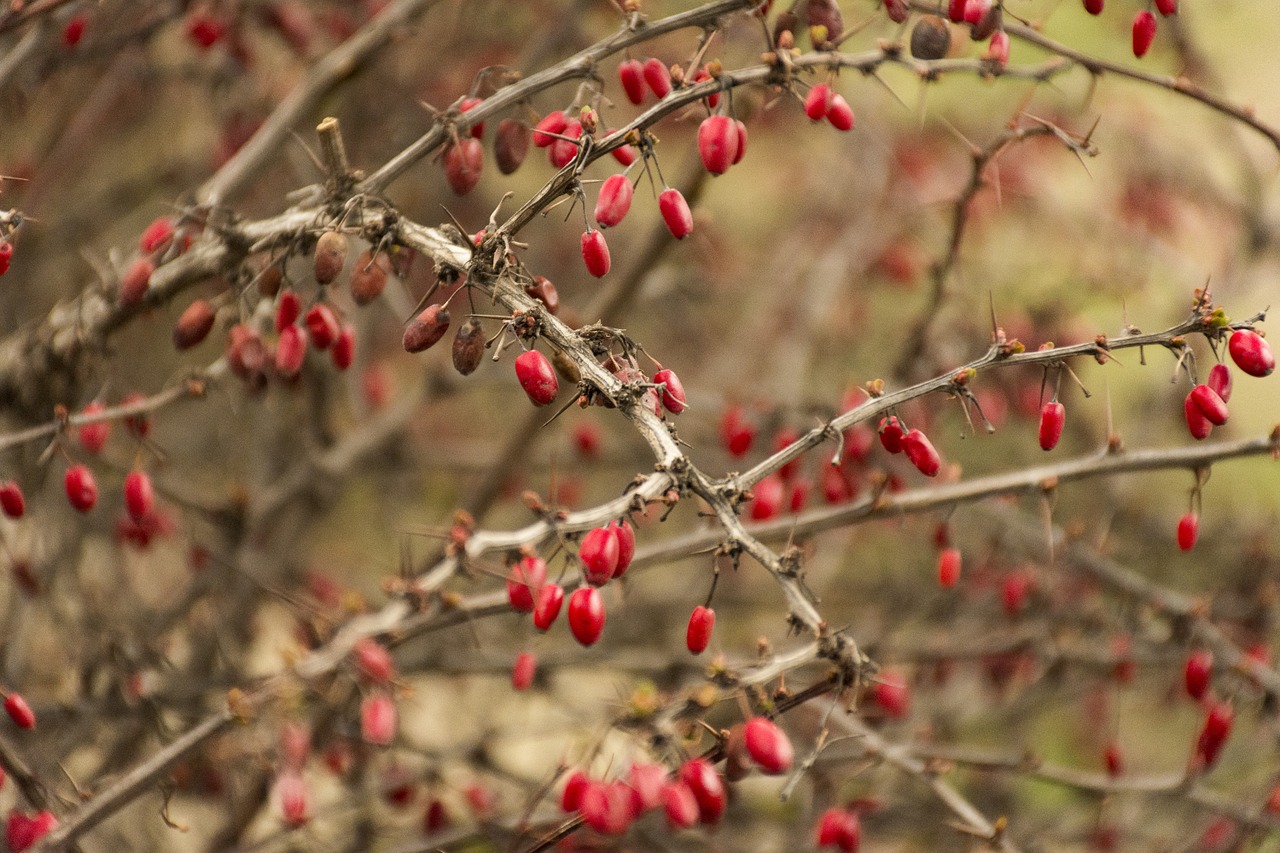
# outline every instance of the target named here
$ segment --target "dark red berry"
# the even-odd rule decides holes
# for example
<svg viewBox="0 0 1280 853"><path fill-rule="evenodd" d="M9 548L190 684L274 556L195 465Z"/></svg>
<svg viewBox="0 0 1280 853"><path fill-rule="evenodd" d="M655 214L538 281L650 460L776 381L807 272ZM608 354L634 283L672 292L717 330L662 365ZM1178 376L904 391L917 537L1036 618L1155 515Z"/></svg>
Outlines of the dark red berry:
<svg viewBox="0 0 1280 853"><path fill-rule="evenodd" d="M338 231L326 231L319 238L316 245L313 268L315 278L318 284L327 285L333 282L343 270L347 259L348 243L346 236Z"/></svg>
<svg viewBox="0 0 1280 853"><path fill-rule="evenodd" d="M1132 49L1135 57L1142 58L1149 50L1156 34L1157 24L1155 16L1148 10L1144 9L1136 14L1132 28Z"/></svg>
<svg viewBox="0 0 1280 853"><path fill-rule="evenodd" d="M463 114L479 106L483 103L483 99L473 96L463 98L459 104L459 113ZM469 131L469 135L478 140L483 137L484 127L484 122L482 121L471 125Z"/></svg>
<svg viewBox="0 0 1280 853"><path fill-rule="evenodd" d="M856 853L860 845L860 821L857 813L849 809L839 808L830 808L819 819L816 841L819 847L833 847L845 853Z"/></svg>
<svg viewBox="0 0 1280 853"><path fill-rule="evenodd" d="M1055 448L1061 438L1065 421L1065 407L1055 399L1044 404L1041 413L1038 436L1041 448L1046 451L1050 451Z"/></svg>
<svg viewBox="0 0 1280 853"><path fill-rule="evenodd" d="M88 512L95 506L98 495L96 481L91 471L85 465L76 465L67 469L64 476L64 484L65 492L71 505L79 512Z"/></svg>
<svg viewBox="0 0 1280 853"><path fill-rule="evenodd" d="M274 328L277 333L294 324L301 314L301 299L296 292L290 289L285 289L279 293L276 313L274 319Z"/></svg>
<svg viewBox="0 0 1280 853"><path fill-rule="evenodd" d="M927 437L918 428L910 430L902 439L901 446L908 458L919 471L926 476L932 477L937 475L941 466L940 456Z"/></svg>
<svg viewBox="0 0 1280 853"><path fill-rule="evenodd" d="M723 780L713 766L705 758L695 758L686 762L680 769L680 780L691 790L698 805L700 821L707 826L718 823L724 813L727 803L727 794Z"/></svg>
<svg viewBox="0 0 1280 853"><path fill-rule="evenodd" d="M127 307L140 303L145 297L149 289L150 276L155 272L155 265L149 258L139 257L132 262L121 278L119 293L119 300L121 305Z"/></svg>
<svg viewBox="0 0 1280 853"><path fill-rule="evenodd" d="M288 326L281 331L277 341L275 355L275 366L277 371L282 377L291 378L299 375L305 359L307 341L301 329L296 326Z"/></svg>
<svg viewBox="0 0 1280 853"><path fill-rule="evenodd" d="M509 602L512 608L518 612L532 612L535 608L535 602L547 577L547 569L545 561L536 556L526 556L513 565L508 576L506 589Z"/></svg>
<svg viewBox="0 0 1280 853"><path fill-rule="evenodd" d="M1189 431L1193 438L1200 440L1207 438L1212 433L1213 425L1189 393L1184 402L1184 414Z"/></svg>
<svg viewBox="0 0 1280 853"><path fill-rule="evenodd" d="M660 100L666 97L672 90L672 84L670 70L661 60L652 56L643 63L642 73L645 81L656 97Z"/></svg>
<svg viewBox="0 0 1280 853"><path fill-rule="evenodd" d="M4 708L14 723L21 729L31 729L35 727L36 723L35 715L23 696L17 693L11 693L4 699Z"/></svg>
<svg viewBox="0 0 1280 853"><path fill-rule="evenodd" d="M1238 329L1231 335L1228 347L1231 358L1242 371L1249 375L1262 378L1269 375L1275 370L1275 356L1267 341L1255 332L1248 329Z"/></svg>
<svg viewBox="0 0 1280 853"><path fill-rule="evenodd" d="M595 587L580 587L570 596L567 615L571 631L576 640L584 646L590 646L596 643L601 636L606 619L605 609L601 595Z"/></svg>
<svg viewBox="0 0 1280 853"><path fill-rule="evenodd" d="M25 512L25 498L18 484L12 480L0 484L0 508L7 517L13 519L21 518Z"/></svg>
<svg viewBox="0 0 1280 853"><path fill-rule="evenodd" d="M1226 741L1229 737L1233 726L1234 716L1233 706L1226 702L1216 702L1210 708L1196 743L1196 756L1201 768L1207 768L1215 764Z"/></svg>
<svg viewBox="0 0 1280 853"><path fill-rule="evenodd" d="M379 253L376 257L367 249L357 259L352 273L350 287L353 299L357 305L364 306L376 300L384 290L390 268L390 262L386 253Z"/></svg>
<svg viewBox="0 0 1280 853"><path fill-rule="evenodd" d="M134 471L127 475L124 484L124 494L126 510L133 521L139 524L151 513L154 503L154 492L150 476L142 471Z"/></svg>
<svg viewBox="0 0 1280 853"><path fill-rule="evenodd" d="M652 380L655 385L661 386L661 403L670 413L678 415L687 408L687 399L681 382L676 374L671 369L663 368L655 373Z"/></svg>
<svg viewBox="0 0 1280 853"><path fill-rule="evenodd" d="M445 334L449 326L451 318L447 308L439 304L432 304L426 308L406 326L402 340L403 347L407 352L414 353L422 352L437 343Z"/></svg>
<svg viewBox="0 0 1280 853"><path fill-rule="evenodd" d="M1198 538L1199 520L1197 512L1189 511L1179 519L1177 530L1177 540L1179 548L1184 551L1188 551L1193 548Z"/></svg>
<svg viewBox="0 0 1280 853"><path fill-rule="evenodd" d="M327 350L336 340L341 331L341 326L333 310L326 303L318 303L310 308L307 312L304 320L311 343L316 349Z"/></svg>
<svg viewBox="0 0 1280 853"><path fill-rule="evenodd" d="M478 184L483 167L483 149L479 140L472 137L468 137L448 146L445 152L443 158L446 179L452 191L459 196L466 195Z"/></svg>
<svg viewBox="0 0 1280 853"><path fill-rule="evenodd" d="M617 567L619 556L619 546L616 528L602 527L589 530L579 545L579 558L583 565L585 577L588 583L594 586L602 586L612 578Z"/></svg>
<svg viewBox="0 0 1280 853"><path fill-rule="evenodd" d="M340 330L337 338L330 349L331 360L337 370L344 371L350 367L354 360L355 348L355 329L349 325L344 325Z"/></svg>
<svg viewBox="0 0 1280 853"><path fill-rule="evenodd" d="M564 593L563 588L554 583L547 583L540 589L536 599L533 614L533 621L536 628L544 632L550 628L558 616L563 603Z"/></svg>
<svg viewBox="0 0 1280 853"><path fill-rule="evenodd" d="M1213 663L1213 653L1207 650L1196 650L1189 655L1186 661L1184 671L1184 682L1187 693L1193 699L1199 701L1206 695L1211 678Z"/></svg>
<svg viewBox="0 0 1280 853"><path fill-rule="evenodd" d="M1155 0L1155 6L1162 16L1169 16L1177 13L1177 0Z"/></svg>
<svg viewBox="0 0 1280 853"><path fill-rule="evenodd" d="M624 520L610 522L609 529L615 531L619 549L618 560L613 574L614 578L622 577L630 566L636 550L636 544L635 533L629 522Z"/></svg>
<svg viewBox="0 0 1280 853"><path fill-rule="evenodd" d="M176 349L185 350L196 346L207 337L215 322L215 312L211 304L203 299L198 299L187 307L180 316L173 330L173 342Z"/></svg>
<svg viewBox="0 0 1280 853"><path fill-rule="evenodd" d="M635 59L627 59L620 63L618 71L620 81L626 95L632 104L639 105L643 103L645 96L645 90L644 67L640 61Z"/></svg>
<svg viewBox="0 0 1280 853"><path fill-rule="evenodd" d="M496 163L500 172L505 175L510 175L520 168L527 154L530 138L530 129L524 122L508 118L499 122L494 139L494 154Z"/></svg>
<svg viewBox="0 0 1280 853"><path fill-rule="evenodd" d="M812 121L817 122L823 120L826 116L831 104L832 93L830 88L827 84L819 83L810 88L804 101L804 110L806 114Z"/></svg>
<svg viewBox="0 0 1280 853"><path fill-rule="evenodd" d="M535 146L542 148L550 146L557 139L553 134L562 134L568 125L569 120L564 112L558 110L547 114L536 126L532 134L532 141Z"/></svg>
<svg viewBox="0 0 1280 853"><path fill-rule="evenodd" d="M892 454L902 453L902 441L905 433L896 415L880 419L879 428L879 437L883 447Z"/></svg>
<svg viewBox="0 0 1280 853"><path fill-rule="evenodd" d="M602 229L618 225L626 215L631 205L634 190L629 178L623 174L615 174L606 179L601 186L594 214L597 225Z"/></svg>
<svg viewBox="0 0 1280 853"><path fill-rule="evenodd" d="M1190 398L1210 423L1216 426L1221 426L1227 422L1229 415L1225 401L1208 385L1202 384L1194 387L1190 394Z"/></svg>
<svg viewBox="0 0 1280 853"><path fill-rule="evenodd" d="M584 262L589 273L596 278L602 277L610 271L611 261L609 250L602 231L592 230L583 233L581 240L581 249Z"/></svg>
<svg viewBox="0 0 1280 853"><path fill-rule="evenodd" d="M1104 6L1104 0L1083 0L1083 4L1085 9L1088 13L1096 16L1102 13Z"/></svg>
<svg viewBox="0 0 1280 853"><path fill-rule="evenodd" d="M962 557L959 549L953 548L945 548L938 553L937 569L939 584L944 588L954 587L958 581L961 573Z"/></svg>

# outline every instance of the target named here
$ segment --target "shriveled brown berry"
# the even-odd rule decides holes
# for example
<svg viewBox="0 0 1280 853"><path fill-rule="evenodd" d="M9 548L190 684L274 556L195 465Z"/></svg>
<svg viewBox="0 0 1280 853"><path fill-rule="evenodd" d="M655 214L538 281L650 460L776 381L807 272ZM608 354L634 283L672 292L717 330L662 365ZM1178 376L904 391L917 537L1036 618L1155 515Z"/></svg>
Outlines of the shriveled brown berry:
<svg viewBox="0 0 1280 853"><path fill-rule="evenodd" d="M549 313L555 315L559 312L560 302L557 289L551 281L542 276L535 276L531 282L525 285L526 294L540 301Z"/></svg>
<svg viewBox="0 0 1280 853"><path fill-rule="evenodd" d="M455 369L462 375L469 375L476 370L484 354L484 340L483 327L477 319L470 318L457 329L452 347L452 358Z"/></svg>
<svg viewBox="0 0 1280 853"><path fill-rule="evenodd" d="M917 59L928 60L940 59L946 56L951 47L951 32L947 22L935 15L925 15L918 20L912 30L910 45L911 54Z"/></svg>
<svg viewBox="0 0 1280 853"><path fill-rule="evenodd" d="M513 174L522 164L527 154L530 140L530 129L525 123L514 119L505 119L498 124L494 142L494 154L499 171L505 175Z"/></svg>
<svg viewBox="0 0 1280 853"><path fill-rule="evenodd" d="M317 241L314 258L314 272L316 280L320 285L327 285L333 282L341 272L346 262L348 247L347 237L338 231L326 231Z"/></svg>
<svg viewBox="0 0 1280 853"><path fill-rule="evenodd" d="M424 351L439 341L447 330L451 319L448 311L443 305L433 304L425 309L406 326L402 341L404 349L408 352L413 353Z"/></svg>
<svg viewBox="0 0 1280 853"><path fill-rule="evenodd" d="M386 253L378 253L375 257L369 249L358 255L352 275L350 287L352 296L357 305L364 306L376 300L384 290L390 268L390 262Z"/></svg>

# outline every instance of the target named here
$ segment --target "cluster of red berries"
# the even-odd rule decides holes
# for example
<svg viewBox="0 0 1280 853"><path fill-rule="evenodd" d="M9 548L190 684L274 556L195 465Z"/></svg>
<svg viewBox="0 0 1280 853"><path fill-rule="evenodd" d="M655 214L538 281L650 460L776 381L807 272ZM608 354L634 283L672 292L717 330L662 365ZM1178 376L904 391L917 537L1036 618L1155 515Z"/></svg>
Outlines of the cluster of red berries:
<svg viewBox="0 0 1280 853"><path fill-rule="evenodd" d="M578 813L589 827L603 835L616 836L624 834L635 820L645 813L661 808L672 829L685 829L698 824L715 825L723 818L728 798L724 780L708 760L695 758L684 763L675 775L659 764L634 762L625 778L609 781L593 779L582 771L574 771L567 779L560 797L561 809L567 813Z"/></svg>

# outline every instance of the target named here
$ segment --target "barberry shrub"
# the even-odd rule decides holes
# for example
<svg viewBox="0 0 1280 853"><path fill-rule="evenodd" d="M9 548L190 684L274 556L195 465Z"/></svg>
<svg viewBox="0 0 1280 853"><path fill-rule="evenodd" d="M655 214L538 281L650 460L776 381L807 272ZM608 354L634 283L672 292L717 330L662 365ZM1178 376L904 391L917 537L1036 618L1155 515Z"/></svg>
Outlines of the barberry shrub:
<svg viewBox="0 0 1280 853"><path fill-rule="evenodd" d="M1280 112L1266 59L1277 17L1266 3L849 0L573 3L568 0L265 0L253 3L17 3L0 18L0 202L0 598L8 627L0 686L7 841L16 849L366 849L690 849L1271 849L1279 827L1275 745L1280 415L1271 339Z"/></svg>

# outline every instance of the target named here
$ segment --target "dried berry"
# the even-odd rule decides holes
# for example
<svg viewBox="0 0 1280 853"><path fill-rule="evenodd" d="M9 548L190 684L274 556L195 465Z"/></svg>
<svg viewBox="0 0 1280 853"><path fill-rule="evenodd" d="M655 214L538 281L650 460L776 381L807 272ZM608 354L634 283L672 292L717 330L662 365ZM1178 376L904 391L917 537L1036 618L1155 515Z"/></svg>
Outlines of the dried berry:
<svg viewBox="0 0 1280 853"><path fill-rule="evenodd" d="M1038 437L1041 448L1046 451L1054 450L1060 439L1063 431L1065 420L1065 407L1055 399L1044 405L1041 412Z"/></svg>
<svg viewBox="0 0 1280 853"><path fill-rule="evenodd" d="M601 186L594 214L597 225L602 229L618 225L626 215L631 205L634 189L628 177L623 174L615 174L606 179Z"/></svg>
<svg viewBox="0 0 1280 853"><path fill-rule="evenodd" d="M1275 370L1275 357L1267 341L1254 331L1247 329L1238 329L1230 337L1228 348L1232 359L1243 372L1254 377L1266 377Z"/></svg>
<svg viewBox="0 0 1280 853"><path fill-rule="evenodd" d="M375 257L369 249L360 254L355 263L351 279L350 288L353 299L357 305L363 306L369 304L378 298L384 290L390 269L390 261L386 253L379 253Z"/></svg>
<svg viewBox="0 0 1280 853"><path fill-rule="evenodd" d="M841 12L835 0L810 0L806 7L807 21L815 48L821 50L832 49L843 35L843 21Z"/></svg>
<svg viewBox="0 0 1280 853"><path fill-rule="evenodd" d="M611 265L611 259L608 247L602 232L598 230L591 230L583 233L581 240L581 249L584 262L589 273L595 277L602 277L610 271Z"/></svg>
<svg viewBox="0 0 1280 853"><path fill-rule="evenodd" d="M447 308L439 304L431 304L420 313L406 326L402 339L403 348L410 353L417 353L428 349L440 340L448 329L451 318Z"/></svg>
<svg viewBox="0 0 1280 853"><path fill-rule="evenodd" d="M715 623L715 611L708 607L700 605L694 608L689 620L686 633L686 645L691 654L700 654L708 647Z"/></svg>
<svg viewBox="0 0 1280 853"><path fill-rule="evenodd" d="M503 119L498 125L494 140L494 157L499 170L503 175L510 175L520 168L527 154L530 138L530 129L524 122L513 119Z"/></svg>
<svg viewBox="0 0 1280 853"><path fill-rule="evenodd" d="M181 351L194 347L203 341L212 329L216 316L213 307L207 300L199 299L192 303L183 311L174 327L172 336L175 348Z"/></svg>
<svg viewBox="0 0 1280 853"><path fill-rule="evenodd" d="M466 195L476 186L480 178L483 166L483 149L479 140L472 137L467 137L448 147L445 151L443 158L446 179L452 191L459 196Z"/></svg>
<svg viewBox="0 0 1280 853"><path fill-rule="evenodd" d="M1144 9L1135 16L1132 28L1132 49L1135 57L1142 58L1149 50L1156 34L1157 26L1157 19L1150 11Z"/></svg>
<svg viewBox="0 0 1280 853"><path fill-rule="evenodd" d="M935 15L924 15L917 22L912 30L910 42L911 53L916 59L933 60L944 58L951 48L951 31L946 21Z"/></svg>
<svg viewBox="0 0 1280 853"><path fill-rule="evenodd" d="M345 265L348 251L348 242L345 235L336 231L325 231L317 241L314 257L314 273L317 283L321 285L329 285L338 277Z"/></svg>
<svg viewBox="0 0 1280 853"><path fill-rule="evenodd" d="M538 350L531 350L522 354L515 359L515 369L518 381L532 402L537 406L549 405L559 393L559 384L550 362Z"/></svg>
<svg viewBox="0 0 1280 853"><path fill-rule="evenodd" d="M543 276L535 276L530 283L525 285L525 293L541 302L548 312L554 315L558 314L560 305L558 290L552 282Z"/></svg>
<svg viewBox="0 0 1280 853"><path fill-rule="evenodd" d="M738 148L738 132L735 122L727 115L713 115L703 120L699 127L697 139L699 153L704 167L713 175L723 174L732 164Z"/></svg>
<svg viewBox="0 0 1280 853"><path fill-rule="evenodd" d="M575 639L584 646L590 646L596 643L601 636L606 619L604 604L599 592L596 588L588 586L577 589L570 597L567 615L571 631Z"/></svg>
<svg viewBox="0 0 1280 853"><path fill-rule="evenodd" d="M455 369L463 376L469 375L476 370L483 357L485 344L482 324L475 318L470 318L458 328L452 347L452 359Z"/></svg>

